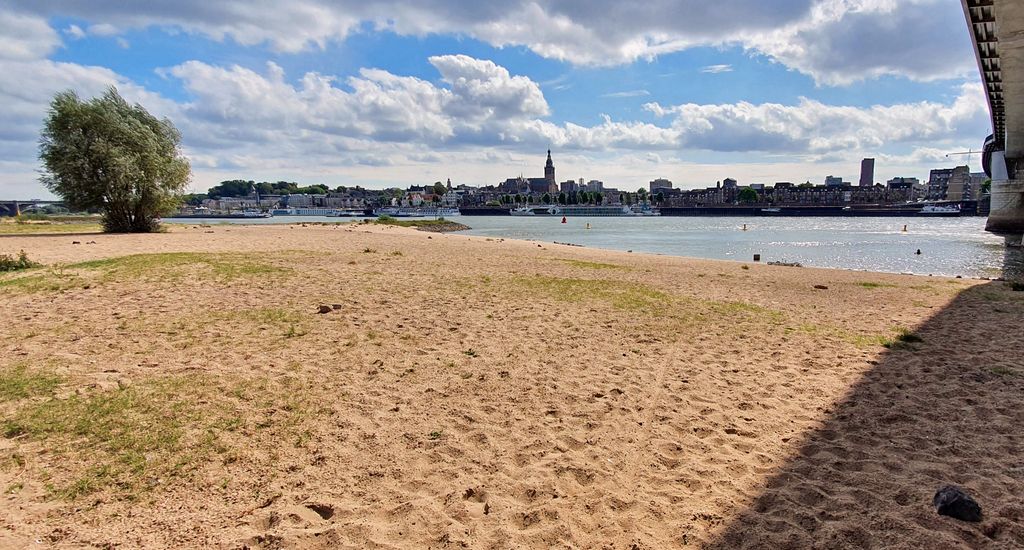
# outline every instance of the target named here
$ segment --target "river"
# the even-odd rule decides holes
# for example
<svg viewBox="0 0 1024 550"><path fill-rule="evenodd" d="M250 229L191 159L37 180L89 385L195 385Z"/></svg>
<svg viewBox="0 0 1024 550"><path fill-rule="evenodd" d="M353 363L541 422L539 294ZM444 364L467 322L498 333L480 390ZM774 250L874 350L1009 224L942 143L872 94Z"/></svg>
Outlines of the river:
<svg viewBox="0 0 1024 550"><path fill-rule="evenodd" d="M929 275L1018 278L1024 274L1024 254L1018 249L1006 249L1002 238L984 231L985 217L936 218L784 217L602 217L596 218L570 217L564 225L558 217L462 216L455 219L472 227L466 234L576 244L591 247L680 256L751 262L754 254L760 254L762 262L774 261L795 262L807 266ZM335 218L293 216L250 220L165 220L172 223L287 223L339 221Z"/></svg>

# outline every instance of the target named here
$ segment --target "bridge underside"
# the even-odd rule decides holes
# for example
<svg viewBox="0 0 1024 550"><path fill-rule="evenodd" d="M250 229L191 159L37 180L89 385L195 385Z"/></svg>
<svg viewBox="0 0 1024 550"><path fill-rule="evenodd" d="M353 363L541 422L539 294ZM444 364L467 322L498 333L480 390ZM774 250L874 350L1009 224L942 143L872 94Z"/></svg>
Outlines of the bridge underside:
<svg viewBox="0 0 1024 550"><path fill-rule="evenodd" d="M969 26L991 114L994 140L990 172L992 180L991 211L986 229L998 233L1016 235L1024 234L1024 3L1020 0L961 0ZM1011 237L1018 243L1020 238Z"/></svg>

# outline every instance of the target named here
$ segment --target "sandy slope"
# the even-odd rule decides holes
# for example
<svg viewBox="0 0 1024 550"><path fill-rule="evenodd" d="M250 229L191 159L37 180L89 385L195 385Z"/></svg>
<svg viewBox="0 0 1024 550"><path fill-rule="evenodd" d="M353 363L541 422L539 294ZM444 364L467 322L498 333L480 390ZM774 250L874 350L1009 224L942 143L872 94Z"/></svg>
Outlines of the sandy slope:
<svg viewBox="0 0 1024 550"><path fill-rule="evenodd" d="M0 254L23 249L46 265L154 252L231 252L274 267L278 272L225 278L179 266L169 277L144 271L90 276L89 283L59 291L0 288L0 368L27 365L64 376L55 396L110 391L162 377L200 381L176 391L200 406L221 407L241 428L211 430L218 447L182 475L151 481L152 488L129 494L109 486L65 502L47 497L47 488L71 483L89 461L64 440L22 436L0 440L0 487L23 486L2 496L0 545L269 548L672 548L1010 548L1024 546L1024 360L1024 297L999 283L704 261L378 227L237 227L181 228L160 236L0 237ZM929 505L935 489L948 482L963 485L979 499L987 515L980 525L938 517ZM901 327L915 329L925 342L888 351L878 343ZM5 416L52 398L41 395L0 404ZM329 314L316 314L319 304L341 305Z"/></svg>

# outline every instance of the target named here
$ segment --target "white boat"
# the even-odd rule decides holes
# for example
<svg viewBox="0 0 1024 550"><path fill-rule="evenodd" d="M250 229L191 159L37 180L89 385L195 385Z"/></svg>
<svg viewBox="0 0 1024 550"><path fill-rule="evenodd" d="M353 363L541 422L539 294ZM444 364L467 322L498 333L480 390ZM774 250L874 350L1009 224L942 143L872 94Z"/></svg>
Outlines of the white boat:
<svg viewBox="0 0 1024 550"><path fill-rule="evenodd" d="M374 210L374 215L378 216L405 217L443 217L456 216L461 214L458 208L444 207L384 207Z"/></svg>
<svg viewBox="0 0 1024 550"><path fill-rule="evenodd" d="M762 208L761 211L763 213L779 213L781 212L781 208L773 207L769 208Z"/></svg>
<svg viewBox="0 0 1024 550"><path fill-rule="evenodd" d="M279 208L271 210L271 215L276 216L338 216L339 210L331 208L311 207L304 207L300 208L290 207L285 208Z"/></svg>
<svg viewBox="0 0 1024 550"><path fill-rule="evenodd" d="M534 216L536 215L531 207L520 207L515 209L510 210L510 215L515 216Z"/></svg>
<svg viewBox="0 0 1024 550"><path fill-rule="evenodd" d="M918 215L929 216L961 216L960 206L955 204L943 205L928 204L922 207L918 214Z"/></svg>

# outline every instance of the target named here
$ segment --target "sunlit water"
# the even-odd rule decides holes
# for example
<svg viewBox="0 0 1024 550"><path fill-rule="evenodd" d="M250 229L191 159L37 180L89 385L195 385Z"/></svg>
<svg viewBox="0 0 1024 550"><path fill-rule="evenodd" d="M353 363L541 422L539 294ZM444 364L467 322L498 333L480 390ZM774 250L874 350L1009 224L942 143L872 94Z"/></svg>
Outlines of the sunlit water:
<svg viewBox="0 0 1024 550"><path fill-rule="evenodd" d="M594 218L570 217L564 225L558 217L464 216L457 219L473 228L467 234L577 244L590 247L724 260L751 261L754 254L760 254L762 262L774 261L795 262L808 266L890 272L972 277L1017 277L1024 274L1024 260L1020 250L1005 248L1003 238L984 231L985 217L944 218L750 217L704 217ZM340 221L336 218L291 216L265 219L234 220L166 220L181 223L282 223Z"/></svg>

